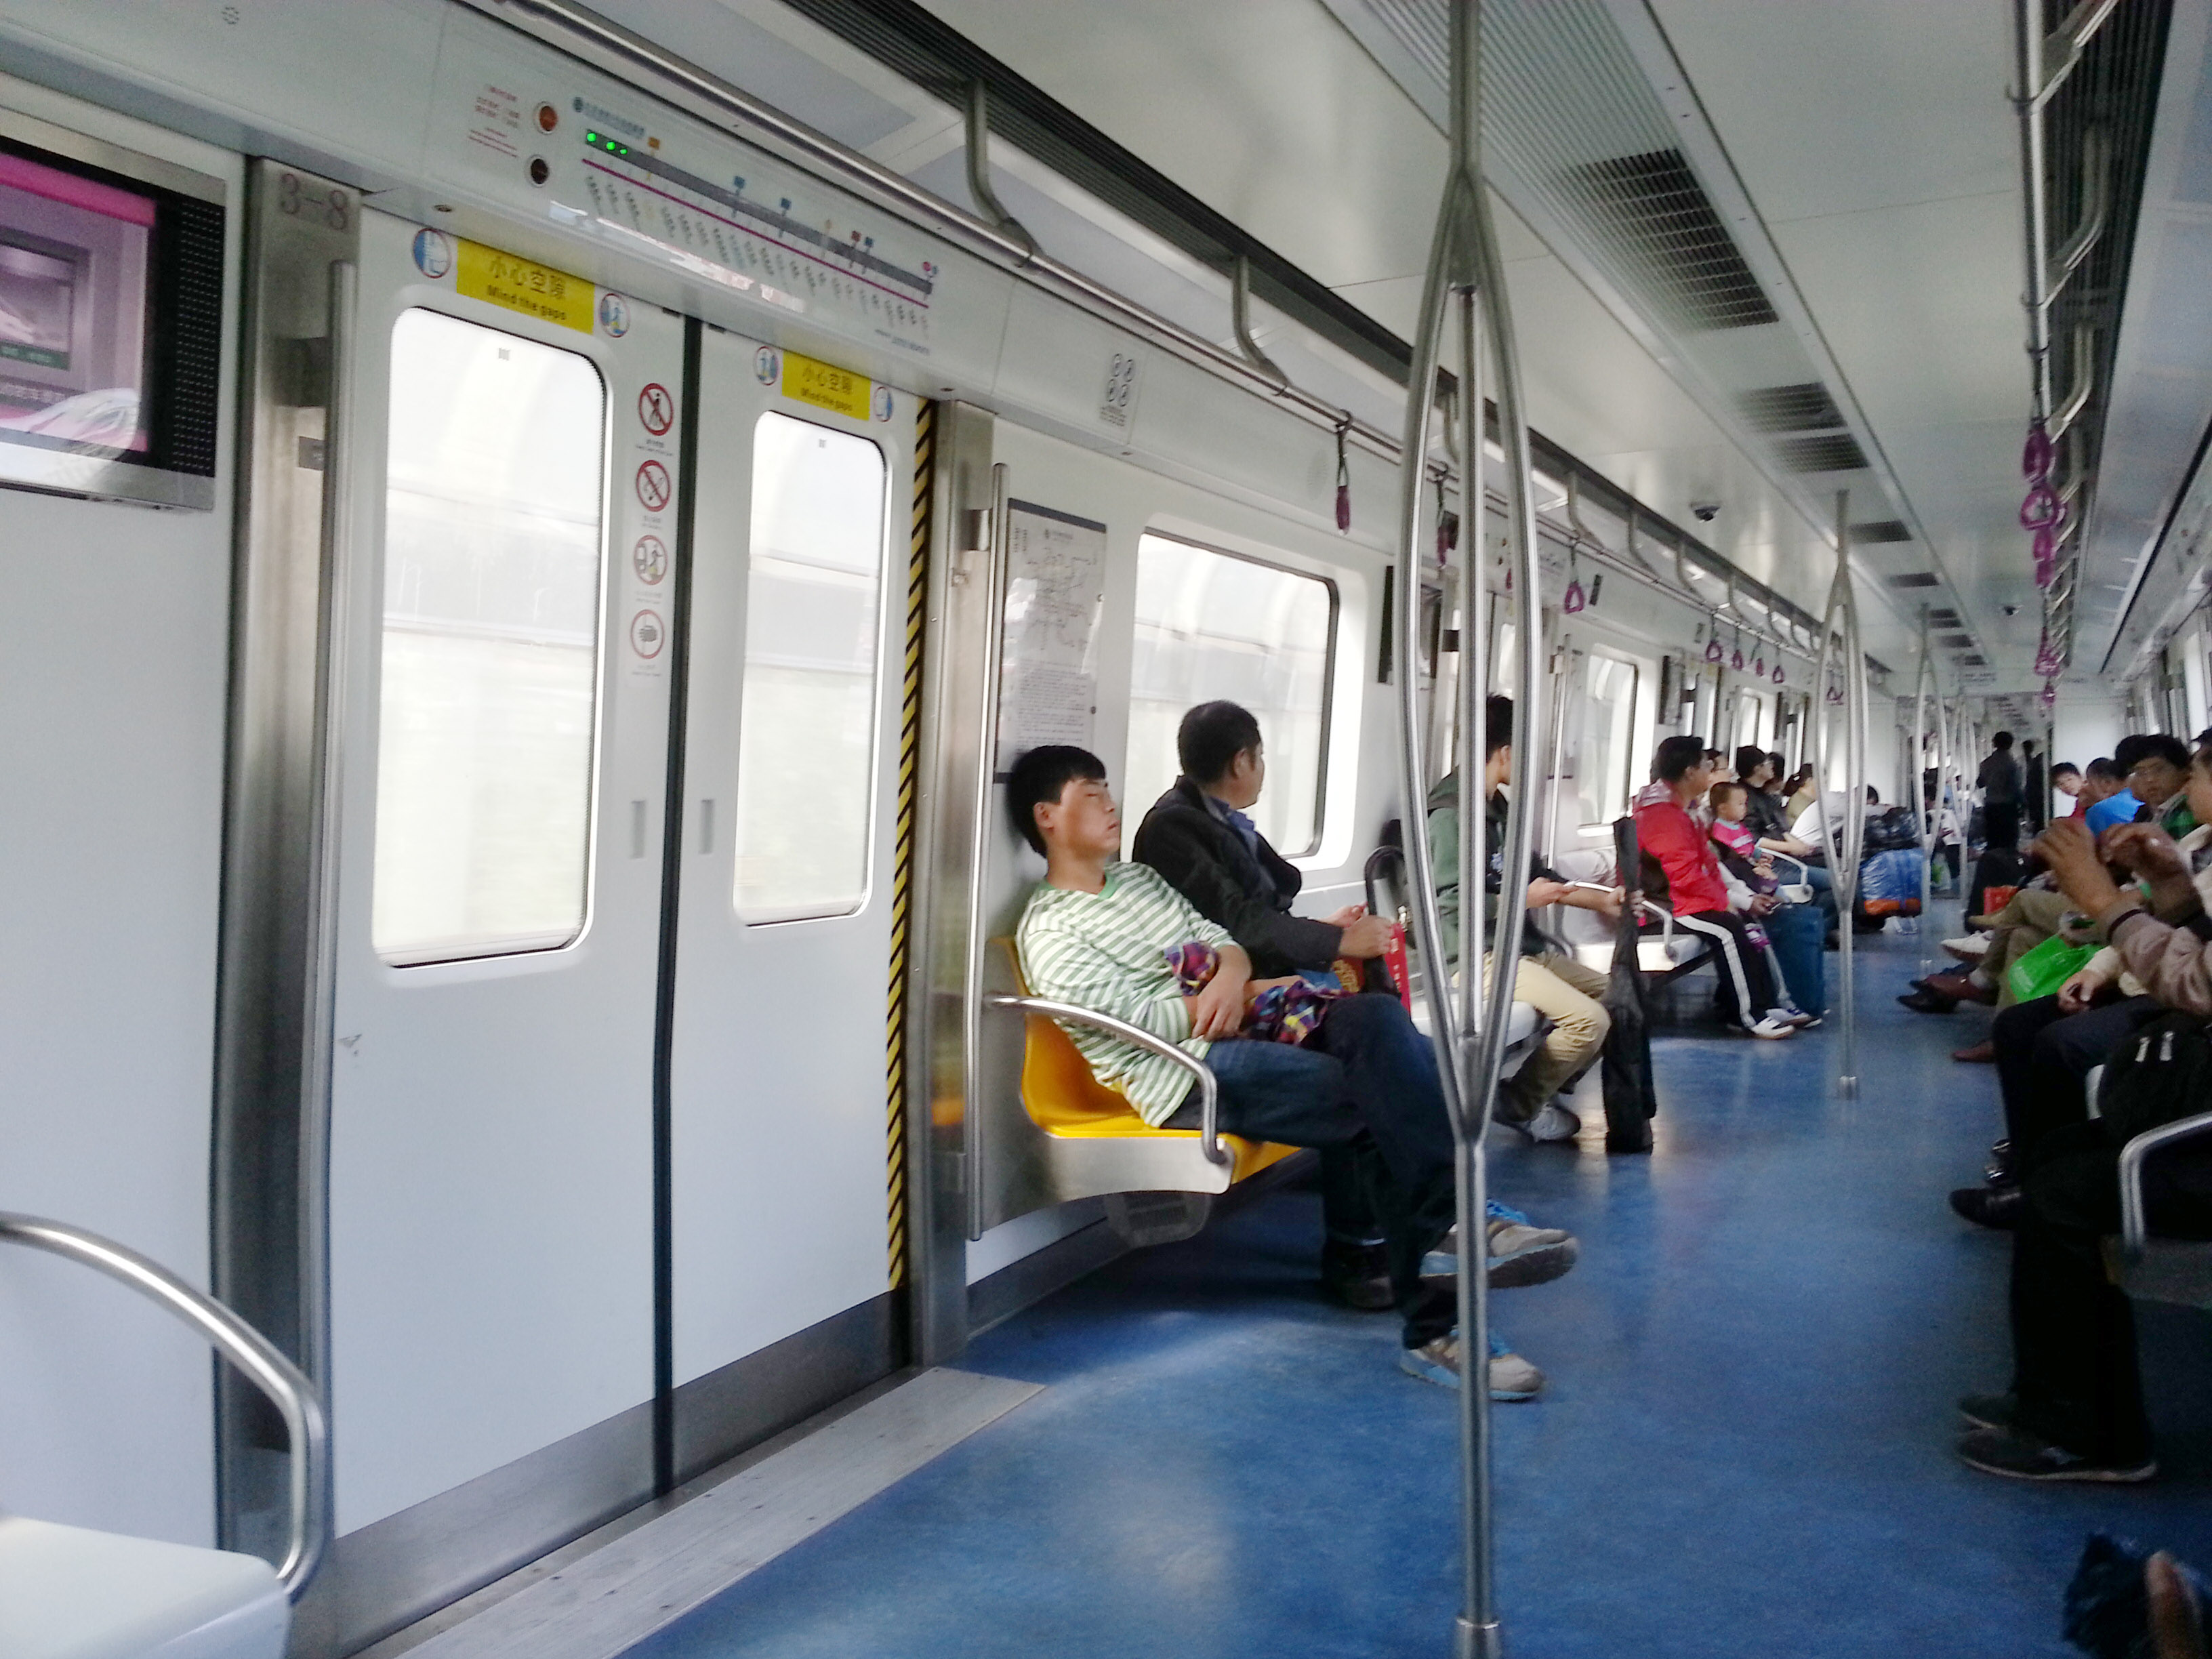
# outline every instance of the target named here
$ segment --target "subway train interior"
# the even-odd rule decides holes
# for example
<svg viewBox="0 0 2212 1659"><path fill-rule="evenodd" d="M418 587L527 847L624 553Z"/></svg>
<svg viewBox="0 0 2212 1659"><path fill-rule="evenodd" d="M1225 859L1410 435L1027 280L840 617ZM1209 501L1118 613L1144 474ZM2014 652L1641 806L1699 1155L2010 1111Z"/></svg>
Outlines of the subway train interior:
<svg viewBox="0 0 2212 1659"><path fill-rule="evenodd" d="M0 1659L946 1656L2202 1656L2212 1541L2212 0L0 0ZM1483 817L1485 904L1458 898L1475 814Z"/></svg>

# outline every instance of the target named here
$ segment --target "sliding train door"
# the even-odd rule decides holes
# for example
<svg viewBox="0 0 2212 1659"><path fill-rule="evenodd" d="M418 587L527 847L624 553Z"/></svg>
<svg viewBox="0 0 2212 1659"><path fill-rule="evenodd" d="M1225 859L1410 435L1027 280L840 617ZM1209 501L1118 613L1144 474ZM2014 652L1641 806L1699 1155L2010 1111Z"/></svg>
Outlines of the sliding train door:
<svg viewBox="0 0 2212 1659"><path fill-rule="evenodd" d="M680 319L526 259L366 211L351 348L339 349L342 475L331 732L337 755L336 935L329 1132L329 1334L337 1531L344 1535L574 1436L561 1472L608 1502L633 1501L650 1479L654 1304L652 1096L669 693L670 611L684 328ZM530 1484L540 1502L557 1474L548 1466Z"/></svg>
<svg viewBox="0 0 2212 1659"><path fill-rule="evenodd" d="M887 1370L896 1344L886 1195L889 1114L885 1038L896 884L895 836L915 418L913 398L799 355L710 331L700 359L700 434L683 769L685 792L671 1082L672 1324L677 1467L680 1475ZM787 1339L798 1346L748 1367L742 1362Z"/></svg>

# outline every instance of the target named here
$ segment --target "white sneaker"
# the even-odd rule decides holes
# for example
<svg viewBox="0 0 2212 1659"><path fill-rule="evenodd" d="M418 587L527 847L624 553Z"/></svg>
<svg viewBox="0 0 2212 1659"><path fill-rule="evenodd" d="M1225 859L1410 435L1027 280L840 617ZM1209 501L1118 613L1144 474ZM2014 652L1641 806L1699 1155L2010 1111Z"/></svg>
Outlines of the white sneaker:
<svg viewBox="0 0 2212 1659"><path fill-rule="evenodd" d="M1755 1024L1743 1028L1747 1035L1762 1039L1775 1040L1794 1036L1797 1028L1793 1024L1771 1013Z"/></svg>
<svg viewBox="0 0 2212 1659"><path fill-rule="evenodd" d="M1942 940L1942 948L1953 957L1962 962L1978 963L1984 958L1992 942L1992 934L1978 932L1960 938Z"/></svg>
<svg viewBox="0 0 2212 1659"><path fill-rule="evenodd" d="M1583 1124L1577 1115L1554 1100L1547 1103L1539 1113L1522 1127L1532 1140L1540 1143L1570 1140L1579 1133Z"/></svg>

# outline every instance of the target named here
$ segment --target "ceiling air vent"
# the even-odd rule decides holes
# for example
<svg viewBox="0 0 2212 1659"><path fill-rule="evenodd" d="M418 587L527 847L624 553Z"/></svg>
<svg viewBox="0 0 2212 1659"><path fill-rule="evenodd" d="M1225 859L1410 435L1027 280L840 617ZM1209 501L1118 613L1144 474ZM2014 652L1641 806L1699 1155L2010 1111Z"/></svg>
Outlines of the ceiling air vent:
<svg viewBox="0 0 2212 1659"><path fill-rule="evenodd" d="M1969 648L1974 644L1971 635L1963 633L1938 635L1936 643L1954 649Z"/></svg>
<svg viewBox="0 0 2212 1659"><path fill-rule="evenodd" d="M1899 589L1929 588L1939 586L1939 578L1933 572L1914 572L1888 576L1886 580L1888 585ZM1852 526L1852 538L1856 542L1900 539L1904 538L1869 537L1863 533L1867 530L1879 526Z"/></svg>
<svg viewBox="0 0 2212 1659"><path fill-rule="evenodd" d="M1893 520L1857 524L1850 526L1850 537L1854 544L1870 544L1905 542L1911 539L1911 531L1902 520ZM1923 582L1906 582L1893 578L1893 582L1899 586L1933 586L1936 580L1931 576Z"/></svg>
<svg viewBox="0 0 2212 1659"><path fill-rule="evenodd" d="M1739 394L1737 405L1745 422L1754 430L1775 434L1840 428L1847 422L1825 386L1817 381L1795 385L1760 387Z"/></svg>
<svg viewBox="0 0 2212 1659"><path fill-rule="evenodd" d="M1805 473L1844 472L1865 470L1869 463L1856 440L1845 433L1781 440L1776 446L1780 460L1792 471Z"/></svg>
<svg viewBox="0 0 2212 1659"><path fill-rule="evenodd" d="M1753 326L1775 323L1778 317L1679 149L1666 149L1577 166L1566 170L1567 187L1600 207L1595 227L1612 245L1615 257L1651 278L1657 296L1685 326L1699 331Z"/></svg>
<svg viewBox="0 0 2212 1659"><path fill-rule="evenodd" d="M1961 665L1972 666L1984 666L1988 664L1986 658L1979 654L1970 653L1959 656L1958 660Z"/></svg>
<svg viewBox="0 0 2212 1659"><path fill-rule="evenodd" d="M1948 608L1937 608L1929 610L1927 618L1932 626L1942 628L1954 628L1960 625L1960 617L1955 610Z"/></svg>

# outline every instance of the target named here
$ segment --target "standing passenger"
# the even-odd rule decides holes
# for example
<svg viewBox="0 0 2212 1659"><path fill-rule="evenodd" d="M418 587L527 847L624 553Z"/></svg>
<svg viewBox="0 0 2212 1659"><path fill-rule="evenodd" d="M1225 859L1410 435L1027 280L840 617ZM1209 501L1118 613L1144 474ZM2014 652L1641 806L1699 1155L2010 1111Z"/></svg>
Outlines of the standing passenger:
<svg viewBox="0 0 2212 1659"><path fill-rule="evenodd" d="M1976 783L1983 792L1984 840L1986 848L2017 849L2024 789L2021 762L2011 753L2014 738L2008 731L1999 731L1993 735L1991 752L1982 761Z"/></svg>

